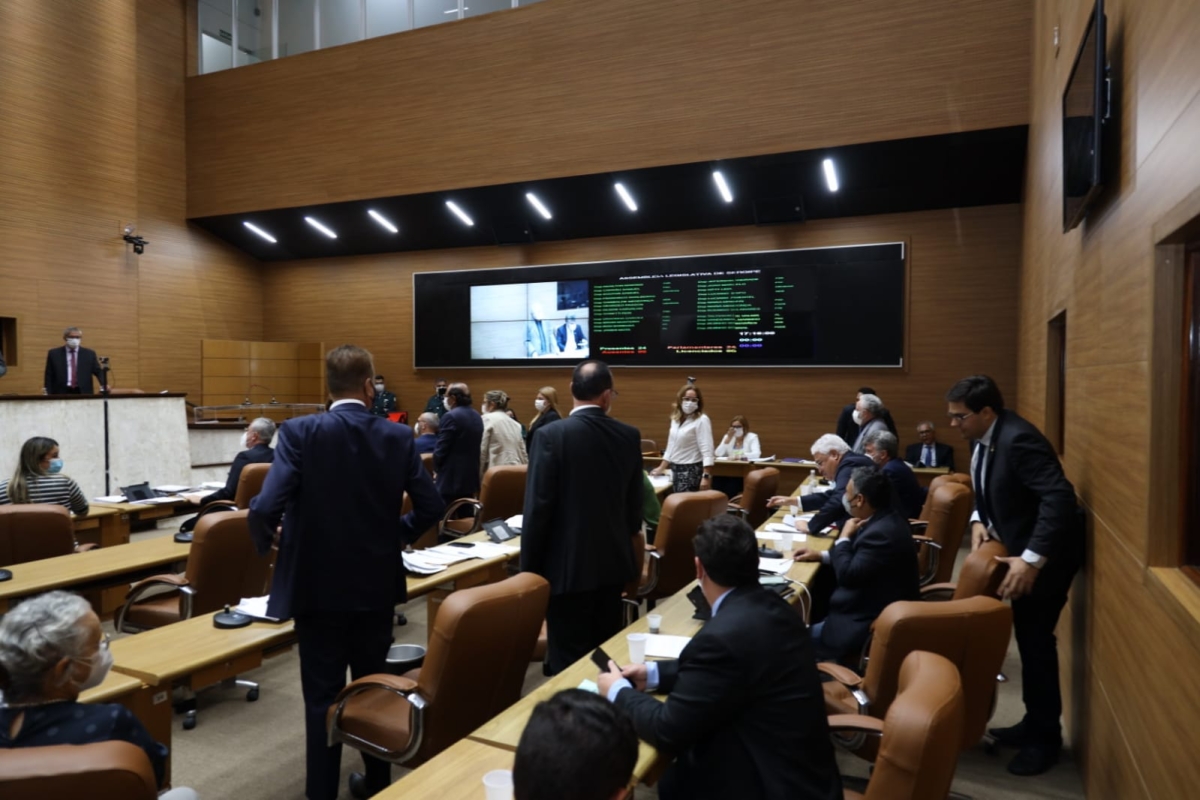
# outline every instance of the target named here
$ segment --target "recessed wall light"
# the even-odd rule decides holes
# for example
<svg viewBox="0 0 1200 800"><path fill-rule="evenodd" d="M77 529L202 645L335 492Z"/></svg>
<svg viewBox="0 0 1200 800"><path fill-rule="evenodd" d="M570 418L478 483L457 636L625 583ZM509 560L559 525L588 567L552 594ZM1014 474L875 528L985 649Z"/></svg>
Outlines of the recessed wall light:
<svg viewBox="0 0 1200 800"><path fill-rule="evenodd" d="M247 229L256 234L270 243L277 243L277 239L262 229L247 221L244 221L243 224Z"/></svg>
<svg viewBox="0 0 1200 800"><path fill-rule="evenodd" d="M336 233L312 217L306 216L304 219L308 224L326 236L332 239L336 239L337 237Z"/></svg>
<svg viewBox="0 0 1200 800"><path fill-rule="evenodd" d="M547 207L532 193L526 193L526 198L531 205L546 219L551 219L552 217L551 213Z"/></svg>
<svg viewBox="0 0 1200 800"><path fill-rule="evenodd" d="M474 224L473 220L456 204L452 201L446 201L445 203L448 209L453 213L465 224L472 227Z"/></svg>
<svg viewBox="0 0 1200 800"><path fill-rule="evenodd" d="M724 177L720 171L713 171L713 178L720 193L725 202L729 203L733 201L733 196L726 182Z"/></svg>
<svg viewBox="0 0 1200 800"><path fill-rule="evenodd" d="M838 179L836 173L834 164L832 159L826 158L823 162L823 168L828 187L831 192L837 192L839 187Z"/></svg>
<svg viewBox="0 0 1200 800"><path fill-rule="evenodd" d="M616 191L626 206L632 211L637 211L638 207L635 201L631 195L622 184L618 182L614 186Z"/></svg>
<svg viewBox="0 0 1200 800"><path fill-rule="evenodd" d="M388 231L394 234L398 233L398 228L389 220L373 209L368 209L368 214L378 223Z"/></svg>

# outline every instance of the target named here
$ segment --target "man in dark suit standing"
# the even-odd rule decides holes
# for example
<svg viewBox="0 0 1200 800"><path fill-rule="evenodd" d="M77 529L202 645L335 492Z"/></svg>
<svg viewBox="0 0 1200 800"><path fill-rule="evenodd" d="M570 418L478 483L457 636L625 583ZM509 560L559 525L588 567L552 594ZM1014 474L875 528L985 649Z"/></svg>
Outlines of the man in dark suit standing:
<svg viewBox="0 0 1200 800"><path fill-rule="evenodd" d="M836 582L826 618L811 628L817 659L834 661L860 653L875 619L891 602L919 599L918 566L910 528L906 520L894 511L891 482L876 466L854 468L842 500L851 517L842 527L832 548L824 552L801 548L792 555L796 561L820 561L832 566Z"/></svg>
<svg viewBox="0 0 1200 800"><path fill-rule="evenodd" d="M571 388L575 406L569 416L543 428L532 441L523 511L521 569L545 576L552 588L547 614L548 646L545 667L547 674L556 674L622 629L621 587L638 573L632 546L642 520L643 474L639 430L609 417L615 393L611 371L602 361L584 361L575 368Z"/></svg>
<svg viewBox="0 0 1200 800"><path fill-rule="evenodd" d="M274 450L269 446L276 433L276 424L269 418L261 417L251 421L242 437L242 450L235 456L230 468L225 487L195 501L204 504L216 501L231 501L235 499L242 471L247 464L256 463L272 463L274 459Z"/></svg>
<svg viewBox="0 0 1200 800"><path fill-rule="evenodd" d="M951 472L955 472L954 457L954 451L951 446L937 441L934 425L931 421L926 420L919 423L917 429L919 441L910 445L906 448L905 461L915 466L922 467L945 467Z"/></svg>
<svg viewBox="0 0 1200 800"><path fill-rule="evenodd" d="M1025 718L1016 726L991 731L1000 743L1021 748L1007 768L1016 775L1038 775L1055 765L1061 749L1060 715L1062 709L1055 628L1074 576L1082 561L1083 533L1077 517L1074 487L1066 478L1052 445L1033 425L1005 407L1000 390L989 376L977 375L960 380L947 394L949 418L965 439L977 441L971 467L977 507L971 521L972 548L977 550L988 538L999 539L1008 550L1008 573L1000 588L1001 597L1012 600L1014 629L1021 658Z"/></svg>
<svg viewBox="0 0 1200 800"><path fill-rule="evenodd" d="M824 434L812 445L811 451L821 476L832 483L832 487L828 490L801 496L799 505L804 512L816 512L810 520L796 522L797 528L802 532L819 534L825 527L838 524L845 520L849 515L842 503L842 498L854 467L870 466L874 463L867 456L851 452L847 443L835 434ZM795 504L796 498L792 496L774 496L768 500L768 507Z"/></svg>
<svg viewBox="0 0 1200 800"><path fill-rule="evenodd" d="M306 712L307 770L306 793L309 800L332 800L338 796L341 746L327 746L326 711L345 684L347 667L353 678L384 671L392 634L393 607L407 598L401 551L437 520L444 506L414 449L411 430L371 414L374 368L369 351L345 344L329 352L326 358L327 387L333 401L328 412L289 420L279 431L275 459L260 495L251 502L249 522L257 551L268 553L282 517L283 527L267 612L277 618L295 617ZM390 781L390 765L365 755L366 778L352 777L351 791L358 798L384 789ZM405 492L411 498L413 511L401 516Z"/></svg>
<svg viewBox="0 0 1200 800"><path fill-rule="evenodd" d="M479 467L483 430L482 418L473 408L468 386L464 383L453 383L448 388L445 398L447 412L441 419L433 456L435 485L447 505L457 499L476 496L480 490L481 476Z"/></svg>
<svg viewBox="0 0 1200 800"><path fill-rule="evenodd" d="M72 327L65 330L63 334L64 346L51 349L47 355L44 378L43 392L50 395L69 394L91 395L95 393L92 380L94 375L100 382L101 394L108 391L96 352L81 346L82 334L80 328Z"/></svg>
<svg viewBox="0 0 1200 800"><path fill-rule="evenodd" d="M696 571L701 589L712 610L710 619L675 660L611 668L597 679L601 693L630 715L640 738L678 757L659 782L659 797L663 800L706 798L829 800L842 797L841 781L835 762L812 644L802 618L777 595L762 588L758 581L758 554L753 530L741 519L725 514L702 523L694 539ZM665 703L637 690L667 692Z"/></svg>

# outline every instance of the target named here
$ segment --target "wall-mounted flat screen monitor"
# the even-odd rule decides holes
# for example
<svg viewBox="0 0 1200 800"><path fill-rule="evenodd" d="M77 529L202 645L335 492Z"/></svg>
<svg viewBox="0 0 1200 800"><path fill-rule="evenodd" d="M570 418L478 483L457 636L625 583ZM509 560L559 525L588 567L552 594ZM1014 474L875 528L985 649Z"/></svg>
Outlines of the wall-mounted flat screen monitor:
<svg viewBox="0 0 1200 800"><path fill-rule="evenodd" d="M507 268L414 273L414 360L416 368L565 366L590 357L623 366L802 367L903 367L905 335L905 250L901 243Z"/></svg>
<svg viewBox="0 0 1200 800"><path fill-rule="evenodd" d="M1088 22L1062 99L1063 171L1063 223L1065 232L1078 226L1102 189L1102 132L1107 110L1107 85L1105 44L1106 24L1102 0L1098 0Z"/></svg>

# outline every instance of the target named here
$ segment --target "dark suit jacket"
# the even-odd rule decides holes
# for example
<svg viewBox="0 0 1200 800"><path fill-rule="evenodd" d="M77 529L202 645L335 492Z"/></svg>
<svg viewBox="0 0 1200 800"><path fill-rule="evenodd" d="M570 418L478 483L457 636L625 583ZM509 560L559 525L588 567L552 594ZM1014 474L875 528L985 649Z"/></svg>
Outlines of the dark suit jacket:
<svg viewBox="0 0 1200 800"><path fill-rule="evenodd" d="M274 461L261 493L251 502L249 522L257 551L266 555L281 517L284 525L267 611L276 618L348 611L387 611L407 597L401 551L437 521L445 507L414 448L411 429L375 416L355 402L325 412L289 420L279 428ZM400 516L406 491L412 501L413 511Z"/></svg>
<svg viewBox="0 0 1200 800"><path fill-rule="evenodd" d="M874 417L864 425L860 426L858 435L854 441L846 442L851 445L854 452L861 453L865 450L866 438L871 434L877 431L887 429L886 421L881 417Z"/></svg>
<svg viewBox="0 0 1200 800"><path fill-rule="evenodd" d="M48 350L44 378L44 387L49 395L68 393L67 347L63 346ZM92 375L100 380L102 389L106 388L104 384L98 358L94 350L80 347L77 355L78 384L81 394L94 394Z"/></svg>
<svg viewBox="0 0 1200 800"><path fill-rule="evenodd" d="M565 323L555 329L555 338L559 351L565 352L567 348L567 327ZM574 337L577 348L581 346L587 337L582 324L576 323L576 327L574 333Z"/></svg>
<svg viewBox="0 0 1200 800"><path fill-rule="evenodd" d="M808 525L810 532L817 533L828 525L840 523L847 518L842 500L853 469L860 466L872 466L873 462L869 457L851 452L846 452L838 466L833 487L829 490L800 497L802 510L817 512Z"/></svg>
<svg viewBox="0 0 1200 800"><path fill-rule="evenodd" d="M630 715L640 738L679 757L659 787L671 786L675 797L750 800L834 800L843 794L830 740L823 697L810 638L801 618L779 596L755 586L737 588L723 598L716 614L683 650L678 661L659 662L660 692L669 692L665 703L635 689L620 690L615 703Z"/></svg>
<svg viewBox="0 0 1200 800"><path fill-rule="evenodd" d="M609 417L598 407L584 408L558 422L541 428L531 443L523 513L521 569L542 575L550 582L552 595L589 591L630 581L637 573L631 538L640 530L642 515L643 475L639 430Z"/></svg>
<svg viewBox="0 0 1200 800"><path fill-rule="evenodd" d="M955 472L954 459L954 450L950 445L939 442L934 442L934 449L938 467L947 467L951 472ZM931 466L923 462L922 455L924 445L919 441L906 447L904 460L915 466Z"/></svg>
<svg viewBox="0 0 1200 800"><path fill-rule="evenodd" d="M232 462L225 487L204 498L202 502L206 503L218 500L232 501L236 497L238 484L242 470L249 463L273 463L275 452L269 445L260 443L251 448L242 451L237 454Z"/></svg>
<svg viewBox="0 0 1200 800"><path fill-rule="evenodd" d="M437 434L426 433L416 437L415 444L416 449L419 454L433 453L436 446L437 438Z"/></svg>
<svg viewBox="0 0 1200 800"><path fill-rule="evenodd" d="M913 470L903 461L896 459L891 459L883 466L881 471L889 478L893 491L894 505L898 513L907 518L912 519L919 518L925 498L926 492L920 485Z"/></svg>
<svg viewBox="0 0 1200 800"><path fill-rule="evenodd" d="M918 566L909 523L898 514L890 512L879 512L869 520L845 543L834 545L830 552L830 560L836 580L821 638L823 645L844 655L858 652L866 641L871 625L887 605L898 600L917 600L919 593Z"/></svg>
<svg viewBox="0 0 1200 800"><path fill-rule="evenodd" d="M1018 556L1027 548L1050 560L1059 555L1077 557L1081 548L1081 531L1075 520L1075 490L1064 474L1058 458L1051 444L1037 428L1010 410L1003 410L995 424L990 447L985 456L988 460L985 488L993 526L1011 555Z"/></svg>
<svg viewBox="0 0 1200 800"><path fill-rule="evenodd" d="M433 456L437 488L442 497L451 500L477 495L481 484L480 457L483 432L483 423L480 414L471 406L457 406L442 416Z"/></svg>
<svg viewBox="0 0 1200 800"><path fill-rule="evenodd" d="M838 417L835 433L849 445L853 445L859 433L859 425L853 421L853 413L856 403L852 403L844 406Z"/></svg>
<svg viewBox="0 0 1200 800"><path fill-rule="evenodd" d="M526 435L526 441L527 449L533 439L534 433L550 423L561 420L561 415L555 409L550 409L539 415L529 428Z"/></svg>
<svg viewBox="0 0 1200 800"><path fill-rule="evenodd" d="M0 352L0 377L2 377L7 373L7 368L5 360L2 352Z"/></svg>

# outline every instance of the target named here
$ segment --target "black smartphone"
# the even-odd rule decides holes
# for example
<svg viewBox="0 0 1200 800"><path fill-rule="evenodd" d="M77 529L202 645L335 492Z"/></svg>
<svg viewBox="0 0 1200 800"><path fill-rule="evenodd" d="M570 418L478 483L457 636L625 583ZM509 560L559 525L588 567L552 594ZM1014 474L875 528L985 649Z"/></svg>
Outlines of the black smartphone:
<svg viewBox="0 0 1200 800"><path fill-rule="evenodd" d="M598 647L591 653L591 658L602 672L608 672L610 668L609 665L610 657L602 648Z"/></svg>
<svg viewBox="0 0 1200 800"><path fill-rule="evenodd" d="M449 542L448 544L451 546L463 548L471 548L474 546L473 543L459 542Z"/></svg>

